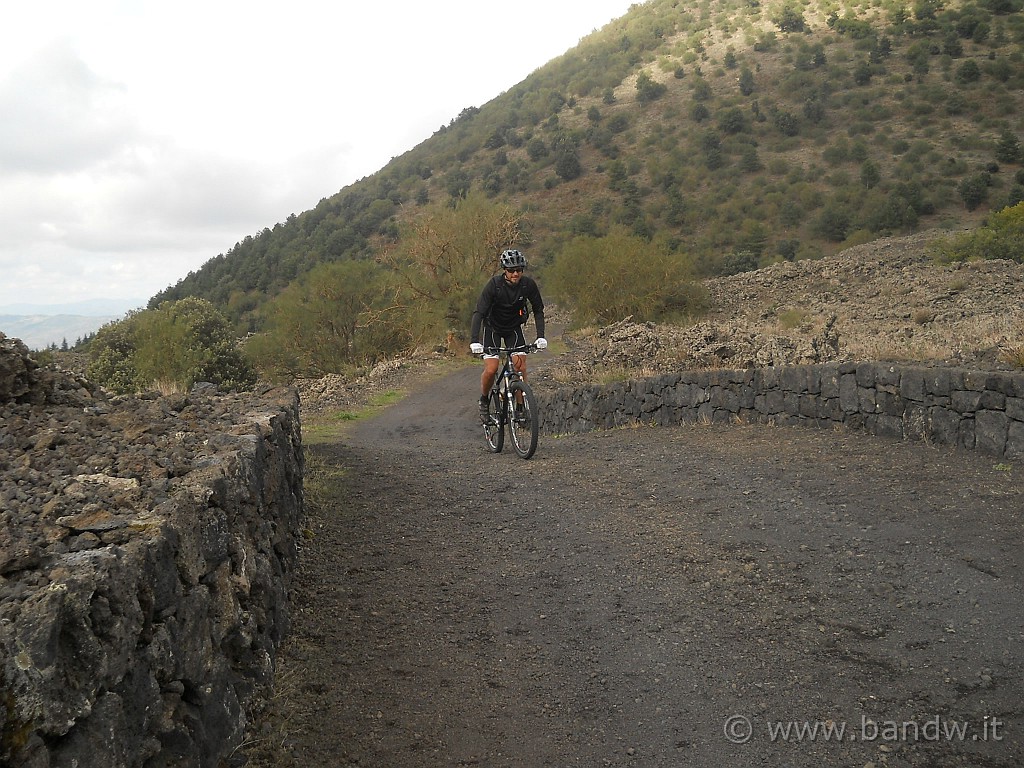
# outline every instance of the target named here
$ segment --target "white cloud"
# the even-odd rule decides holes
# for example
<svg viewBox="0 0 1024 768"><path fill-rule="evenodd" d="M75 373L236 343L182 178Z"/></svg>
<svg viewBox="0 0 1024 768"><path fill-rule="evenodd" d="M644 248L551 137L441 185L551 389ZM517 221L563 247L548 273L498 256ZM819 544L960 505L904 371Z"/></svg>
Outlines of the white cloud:
<svg viewBox="0 0 1024 768"><path fill-rule="evenodd" d="M51 0L6 8L0 39L0 227L0 306L27 301L42 303L98 297L146 299L251 234L309 208L415 146L466 108L489 101L629 7L628 0L558 3L524 0L512 7L465 0L431 3L409 0L370 4L253 0L181 0L174 4L145 0Z"/></svg>
<svg viewBox="0 0 1024 768"><path fill-rule="evenodd" d="M76 53L66 40L46 49L13 71L0 82L0 113L8 117L0 123L0 172L20 174L66 172L93 165L118 152L119 148L130 142L136 129L128 112L125 91L114 83L99 78Z"/></svg>

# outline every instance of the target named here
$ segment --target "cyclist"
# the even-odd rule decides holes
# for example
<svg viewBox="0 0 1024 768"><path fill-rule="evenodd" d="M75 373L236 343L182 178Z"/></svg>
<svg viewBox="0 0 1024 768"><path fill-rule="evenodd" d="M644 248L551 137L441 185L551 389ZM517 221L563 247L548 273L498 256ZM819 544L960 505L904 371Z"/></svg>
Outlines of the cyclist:
<svg viewBox="0 0 1024 768"><path fill-rule="evenodd" d="M485 349L495 349L501 346L518 347L526 344L523 328L529 317L530 307L534 313L538 349L546 349L544 307L539 288L533 279L523 274L527 264L526 256L519 250L509 249L500 254L500 263L503 271L492 278L485 284L472 317L471 350L472 354L483 354ZM484 366L481 378L480 414L482 419L487 418L488 398L499 364L498 353L486 353L484 357ZM512 355L514 369L526 378L526 357L522 352Z"/></svg>

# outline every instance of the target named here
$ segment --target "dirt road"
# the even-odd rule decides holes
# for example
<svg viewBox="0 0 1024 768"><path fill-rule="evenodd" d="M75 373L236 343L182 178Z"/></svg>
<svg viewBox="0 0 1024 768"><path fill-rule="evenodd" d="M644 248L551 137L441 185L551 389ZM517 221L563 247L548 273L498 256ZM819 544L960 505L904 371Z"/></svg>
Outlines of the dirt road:
<svg viewBox="0 0 1024 768"><path fill-rule="evenodd" d="M841 432L749 426L622 429L577 436L544 436L532 461L487 453L473 415L477 370L453 374L356 427L338 443L310 448L311 465L336 476L336 502L310 510L312 536L303 553L291 635L282 652L276 698L249 753L252 763L304 766L674 766L1015 766L1024 764L1024 466L1005 467L989 457Z"/></svg>

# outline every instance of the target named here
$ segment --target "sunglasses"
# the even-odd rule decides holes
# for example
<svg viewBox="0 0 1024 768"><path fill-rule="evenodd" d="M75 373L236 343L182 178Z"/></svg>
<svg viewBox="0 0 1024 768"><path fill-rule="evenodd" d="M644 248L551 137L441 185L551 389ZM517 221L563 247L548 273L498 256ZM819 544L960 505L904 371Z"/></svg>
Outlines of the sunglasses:
<svg viewBox="0 0 1024 768"><path fill-rule="evenodd" d="M505 270L506 272L515 273L521 273L525 270L524 269L523 267L514 267L510 268L506 268Z"/></svg>

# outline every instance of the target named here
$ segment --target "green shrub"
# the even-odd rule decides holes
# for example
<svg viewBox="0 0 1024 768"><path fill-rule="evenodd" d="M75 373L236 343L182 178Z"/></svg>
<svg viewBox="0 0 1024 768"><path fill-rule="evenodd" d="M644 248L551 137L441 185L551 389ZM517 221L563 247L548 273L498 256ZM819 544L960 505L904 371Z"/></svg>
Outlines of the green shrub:
<svg viewBox="0 0 1024 768"><path fill-rule="evenodd" d="M641 104L646 104L656 100L665 94L667 89L665 85L653 80L646 71L641 71L636 80L637 98Z"/></svg>
<svg viewBox="0 0 1024 768"><path fill-rule="evenodd" d="M930 251L933 258L943 263L979 259L1005 259L1024 264L1024 201L991 215L985 225L975 230L939 240L931 244Z"/></svg>
<svg viewBox="0 0 1024 768"><path fill-rule="evenodd" d="M981 76L981 71L977 63L974 59L968 59L960 64L956 69L955 78L956 82L963 84L967 84L977 82Z"/></svg>
<svg viewBox="0 0 1024 768"><path fill-rule="evenodd" d="M568 181L578 178L582 173L582 167L578 155L574 152L563 152L558 158L555 164L555 173L562 179Z"/></svg>
<svg viewBox="0 0 1024 768"><path fill-rule="evenodd" d="M302 375L322 375L326 373L339 373L354 365L374 361L397 347L399 313L384 311L395 291L388 283L388 272L372 262L347 260L319 265L288 287L264 308L265 330L247 342L245 352L265 377L272 379L282 379Z"/></svg>
<svg viewBox="0 0 1024 768"><path fill-rule="evenodd" d="M123 320L105 326L98 331L90 350L91 361L87 373L92 380L117 393L129 393L156 389L166 392L187 391L198 381L208 381L225 390L243 389L252 385L256 378L253 368L245 361L232 335L229 321L207 301L192 296L176 301L165 301L155 308L131 314Z"/></svg>
<svg viewBox="0 0 1024 768"><path fill-rule="evenodd" d="M996 145L995 156L999 162L1008 163L1017 163L1021 156L1021 150L1019 140L1014 132L1008 129L1004 129Z"/></svg>
<svg viewBox="0 0 1024 768"><path fill-rule="evenodd" d="M758 269L759 267L759 260L756 254L748 250L739 250L731 253L723 259L716 270L716 274L723 276L728 276Z"/></svg>
<svg viewBox="0 0 1024 768"><path fill-rule="evenodd" d="M876 164L870 160L866 160L861 164L860 179L861 183L865 188L870 189L874 188L881 180L881 173Z"/></svg>
<svg viewBox="0 0 1024 768"><path fill-rule="evenodd" d="M749 96L754 92L756 85L752 71L745 66L741 71L738 82L741 93L745 96Z"/></svg>
<svg viewBox="0 0 1024 768"><path fill-rule="evenodd" d="M619 112L610 117L606 124L609 131L613 134L623 133L629 126L629 116L624 112Z"/></svg>
<svg viewBox="0 0 1024 768"><path fill-rule="evenodd" d="M701 77L694 82L693 91L693 99L696 101L707 101L711 99L713 95L713 92L709 84Z"/></svg>
<svg viewBox="0 0 1024 768"><path fill-rule="evenodd" d="M87 378L116 393L130 393L142 388L138 386L138 373L134 363L134 357L136 349L135 328L139 311L133 311L121 320L106 324L99 329L89 347L90 359L87 369Z"/></svg>
<svg viewBox="0 0 1024 768"><path fill-rule="evenodd" d="M747 127L746 120L742 110L736 106L721 113L718 121L719 127L725 134L736 134L745 131Z"/></svg>
<svg viewBox="0 0 1024 768"><path fill-rule="evenodd" d="M772 20L775 25L782 31L787 32L802 32L805 28L805 21L803 16L800 11L790 7L782 9Z"/></svg>
<svg viewBox="0 0 1024 768"><path fill-rule="evenodd" d="M498 269L498 256L503 249L521 244L523 240L521 228L522 215L506 204L489 201L482 193L474 191L454 206L436 204L403 223L399 241L380 255L380 263L392 272L396 287L389 299L394 309L388 314L396 317L389 323L397 323L408 345L447 343L467 331L472 313L482 286Z"/></svg>
<svg viewBox="0 0 1024 768"><path fill-rule="evenodd" d="M692 271L688 259L672 252L664 245L631 234L624 227L616 226L605 237L577 237L564 247L546 274L550 291L558 300L574 310L576 322L580 324L597 323L605 324L631 316L639 322L698 314L703 306L702 292L691 276Z"/></svg>
<svg viewBox="0 0 1024 768"><path fill-rule="evenodd" d="M826 204L814 223L814 229L821 237L832 242L843 242L850 228L852 217L848 208L841 203L833 201Z"/></svg>
<svg viewBox="0 0 1024 768"><path fill-rule="evenodd" d="M988 192L988 188L991 180L989 174L984 171L966 178L961 181L957 188L957 190L965 206L969 210L974 210L986 199Z"/></svg>
<svg viewBox="0 0 1024 768"><path fill-rule="evenodd" d="M548 148L542 139L538 138L533 138L527 143L526 147L528 156L531 160L536 161L540 160L548 155Z"/></svg>

